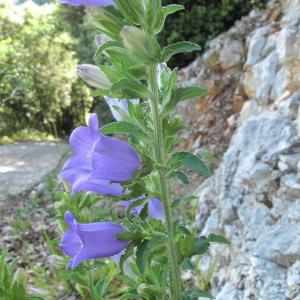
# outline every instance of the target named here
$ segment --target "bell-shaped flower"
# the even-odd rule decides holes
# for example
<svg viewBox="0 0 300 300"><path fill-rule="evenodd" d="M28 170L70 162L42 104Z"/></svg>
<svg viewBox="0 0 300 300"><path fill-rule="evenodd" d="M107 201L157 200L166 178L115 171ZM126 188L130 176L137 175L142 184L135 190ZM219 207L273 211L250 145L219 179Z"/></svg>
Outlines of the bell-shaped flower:
<svg viewBox="0 0 300 300"><path fill-rule="evenodd" d="M77 70L78 74L80 77L82 79L88 84L93 87L100 89L106 90L111 88L112 84L110 80L104 72L98 67L94 65L90 64L84 64L77 66L76 70Z"/></svg>
<svg viewBox="0 0 300 300"><path fill-rule="evenodd" d="M127 115L128 115L128 105L126 100L122 99L108 98L110 97L104 96L104 99L108 105L115 120L120 121L122 120L122 114Z"/></svg>
<svg viewBox="0 0 300 300"><path fill-rule="evenodd" d="M59 2L64 4L68 4L72 6L78 6L83 5L86 7L103 7L112 6L116 6L115 2L112 0L58 0Z"/></svg>
<svg viewBox="0 0 300 300"><path fill-rule="evenodd" d="M99 47L103 46L106 43L112 40L107 36L108 35L101 33L103 34L100 34L96 35L94 39L95 43L96 46Z"/></svg>
<svg viewBox="0 0 300 300"><path fill-rule="evenodd" d="M67 263L67 268L76 268L81 263L88 260L93 259L110 257L116 255L127 247L128 243L116 240L116 235L125 231L123 227L118 224L108 222L104 222L81 224L76 221L71 212L67 211L65 215L65 221L69 229L65 231L61 239L60 245L65 255L69 256L72 259Z"/></svg>
<svg viewBox="0 0 300 300"><path fill-rule="evenodd" d="M158 220L163 220L164 218L164 211L160 200L156 198L151 198L148 202L148 213L151 218ZM127 201L123 201L117 203L124 208L127 208L133 203L146 197L143 194L142 196ZM145 205L146 204L142 204L135 207L131 209L131 214L136 215L140 214L140 213Z"/></svg>
<svg viewBox="0 0 300 300"><path fill-rule="evenodd" d="M73 154L64 165L61 174L62 178L70 183L71 189L71 193L83 191L92 191L104 195L120 196L123 194L120 182L129 180L135 171L141 167L141 162L139 157L135 150L126 142L110 137L105 136L100 134L98 124L97 116L94 112L90 117L88 121L88 126L81 126L75 129L72 133L69 140Z"/></svg>

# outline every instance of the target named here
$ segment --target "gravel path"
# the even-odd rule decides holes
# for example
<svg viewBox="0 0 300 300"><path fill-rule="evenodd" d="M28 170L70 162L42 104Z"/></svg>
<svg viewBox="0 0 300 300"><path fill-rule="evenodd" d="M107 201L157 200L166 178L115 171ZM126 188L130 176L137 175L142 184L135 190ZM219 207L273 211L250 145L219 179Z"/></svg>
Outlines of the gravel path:
<svg viewBox="0 0 300 300"><path fill-rule="evenodd" d="M35 186L42 181L47 174L55 169L68 149L67 144L63 142L23 142L21 143L13 143L5 145L0 145L0 206L7 203L11 198L15 198L19 195L30 191Z"/></svg>

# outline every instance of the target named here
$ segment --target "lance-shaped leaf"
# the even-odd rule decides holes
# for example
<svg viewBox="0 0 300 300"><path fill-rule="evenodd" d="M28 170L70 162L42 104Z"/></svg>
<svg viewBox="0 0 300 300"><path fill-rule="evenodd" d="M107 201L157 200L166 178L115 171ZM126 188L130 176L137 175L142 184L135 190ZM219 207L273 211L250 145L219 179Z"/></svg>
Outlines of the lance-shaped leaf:
<svg viewBox="0 0 300 300"><path fill-rule="evenodd" d="M155 33L159 33L163 28L166 18L171 14L175 13L184 9L184 6L180 5L173 4L165 7L163 7L162 11L162 15L159 15L159 22L157 22L155 28L153 28L154 32ZM147 1L151 1L153 0L149 0Z"/></svg>
<svg viewBox="0 0 300 300"><path fill-rule="evenodd" d="M96 8L88 8L87 11L88 16L90 19L93 25L103 33L112 38L116 40L120 40L120 32L125 24L123 20L122 16L119 11L113 8L107 7L106 8L102 7L98 7Z"/></svg>
<svg viewBox="0 0 300 300"><path fill-rule="evenodd" d="M119 9L124 16L130 23L137 24L143 24L145 17L145 11L143 5L143 1L137 0L114 0L116 4L117 4Z"/></svg>
<svg viewBox="0 0 300 300"><path fill-rule="evenodd" d="M207 177L211 176L211 174L209 170L202 160L200 159L196 156L191 153L187 152L177 152L173 154L171 158L168 162L168 167L169 167L176 170L177 169L181 166L184 166L201 174L202 176Z"/></svg>
<svg viewBox="0 0 300 300"><path fill-rule="evenodd" d="M194 244L193 251L192 255L201 255L205 254L208 250L210 245L210 243L206 237L201 237L196 239Z"/></svg>
<svg viewBox="0 0 300 300"><path fill-rule="evenodd" d="M171 57L176 54L184 52L188 52L199 51L201 48L198 44L189 42L180 42L178 43L172 44L165 47L162 51L162 59L164 62L168 62Z"/></svg>
<svg viewBox="0 0 300 300"><path fill-rule="evenodd" d="M164 16L164 12L163 8L161 4L161 0L144 0L146 9L146 19L148 27L150 28L152 32L156 34L160 32L163 26L165 18Z"/></svg>
<svg viewBox="0 0 300 300"><path fill-rule="evenodd" d="M179 11L184 10L184 6L182 5L174 4L172 4L167 6L163 8L164 12L165 17L166 17L171 14L175 13Z"/></svg>
<svg viewBox="0 0 300 300"><path fill-rule="evenodd" d="M164 113L170 113L176 106L179 102L191 99L193 99L196 97L201 97L207 94L207 89L199 87L188 87L184 88L178 88L173 94L173 95L168 97L168 102L167 100L164 109Z"/></svg>
<svg viewBox="0 0 300 300"><path fill-rule="evenodd" d="M118 122L113 122L102 126L101 128L101 132L106 135L114 133L129 134L131 134L139 138L144 140L148 138L147 137L146 134L135 125L131 123L124 121L116 121Z"/></svg>
<svg viewBox="0 0 300 300"><path fill-rule="evenodd" d="M141 83L137 81L126 79L124 79L114 84L111 89L113 93L116 92L121 91L131 99L138 98L144 99L149 97L150 95L149 91L146 86Z"/></svg>
<svg viewBox="0 0 300 300"><path fill-rule="evenodd" d="M224 237L219 235L211 234L209 234L208 238L209 242L211 242L225 244L229 245L230 243L231 242Z"/></svg>
<svg viewBox="0 0 300 300"><path fill-rule="evenodd" d="M120 269L123 274L123 267L125 262L129 257L133 255L134 251L135 246L136 248L137 243L138 242L134 241L130 243L126 248L123 255L120 257L119 264Z"/></svg>
<svg viewBox="0 0 300 300"><path fill-rule="evenodd" d="M146 270L148 262L149 262L150 256L153 251L162 244L163 240L162 238L158 237L157 237L150 240L145 240L137 247L136 256L137 256L136 261L138 267L141 273L144 274Z"/></svg>
<svg viewBox="0 0 300 300"><path fill-rule="evenodd" d="M98 58L104 50L108 48L118 46L116 47L120 47L123 45L119 42L113 41L109 41L105 43L99 47L96 51L94 55L94 60L98 59Z"/></svg>
<svg viewBox="0 0 300 300"><path fill-rule="evenodd" d="M139 28L134 26L124 26L121 32L121 37L122 37L125 48L129 50L134 57L144 64L153 64L159 62L161 58L161 48L155 36L143 31Z"/></svg>
<svg viewBox="0 0 300 300"><path fill-rule="evenodd" d="M190 291L186 291L183 293L182 300L192 300L196 298L205 298L214 299L214 297L209 293L205 291L199 290L188 290Z"/></svg>

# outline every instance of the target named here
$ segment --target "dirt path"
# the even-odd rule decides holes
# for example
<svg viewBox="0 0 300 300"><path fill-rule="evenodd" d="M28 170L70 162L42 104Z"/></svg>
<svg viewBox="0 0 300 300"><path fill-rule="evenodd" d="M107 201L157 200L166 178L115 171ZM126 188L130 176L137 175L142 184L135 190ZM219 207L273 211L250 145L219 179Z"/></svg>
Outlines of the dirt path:
<svg viewBox="0 0 300 300"><path fill-rule="evenodd" d="M24 142L20 143L14 143L6 145L0 145L0 208L3 204L7 205L9 200L29 191L35 186L42 181L47 174L55 169L68 149L67 144L63 142Z"/></svg>

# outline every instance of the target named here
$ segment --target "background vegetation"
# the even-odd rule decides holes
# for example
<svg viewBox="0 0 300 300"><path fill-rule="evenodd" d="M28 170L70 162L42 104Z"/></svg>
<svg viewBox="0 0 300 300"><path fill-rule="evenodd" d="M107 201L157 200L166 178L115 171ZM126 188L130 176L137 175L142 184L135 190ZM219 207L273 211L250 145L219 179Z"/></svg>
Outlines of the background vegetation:
<svg viewBox="0 0 300 300"><path fill-rule="evenodd" d="M28 3L13 8L8 1L0 4L0 141L2 136L18 137L34 132L31 136L36 136L36 132L41 132L59 136L68 134L73 127L84 121L87 112L96 111L100 114L102 123L109 121L111 116L104 102L99 99L92 99L89 95L89 90L82 81L78 79L74 69L78 63L93 63L93 54L95 50L94 37L97 33L90 27L84 16L84 9L80 7L71 7L54 3L45 4L46 0L37 0L38 6ZM233 25L235 21L255 7L262 5L266 1L252 0L164 0L165 5L177 2L185 6L187 10L168 18L165 31L159 36L163 44L172 43L184 39L198 43L204 48L208 41ZM195 54L188 56L178 56L170 63L177 66L185 66L195 58Z"/></svg>

